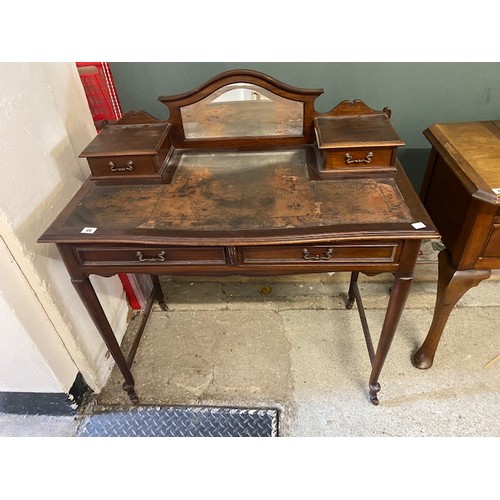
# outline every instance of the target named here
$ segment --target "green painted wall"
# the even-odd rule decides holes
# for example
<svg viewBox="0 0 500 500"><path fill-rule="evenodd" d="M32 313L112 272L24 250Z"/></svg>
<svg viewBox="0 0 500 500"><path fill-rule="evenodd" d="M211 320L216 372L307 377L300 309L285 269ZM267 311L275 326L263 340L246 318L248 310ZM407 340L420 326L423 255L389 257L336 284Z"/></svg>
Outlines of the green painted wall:
<svg viewBox="0 0 500 500"><path fill-rule="evenodd" d="M161 119L168 116L166 107L157 101L158 96L177 94L193 89L217 74L230 69L243 68L258 70L291 85L307 88L323 88L326 92L315 102L318 112L328 111L344 99L361 99L372 108L381 109L386 106L392 109L392 121L406 145L401 151L400 158L416 188L420 185L428 153L429 145L421 132L432 123L500 119L500 63L436 63L409 63L387 62L381 63L289 62L241 63L219 62L169 62L114 62L111 66L119 98L124 110L144 110Z"/></svg>

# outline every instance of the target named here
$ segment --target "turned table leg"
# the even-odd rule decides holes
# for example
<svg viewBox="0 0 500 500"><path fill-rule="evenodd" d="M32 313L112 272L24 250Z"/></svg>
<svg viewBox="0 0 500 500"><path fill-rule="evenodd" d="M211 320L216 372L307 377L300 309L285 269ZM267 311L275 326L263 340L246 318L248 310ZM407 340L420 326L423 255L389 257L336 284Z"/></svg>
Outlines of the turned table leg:
<svg viewBox="0 0 500 500"><path fill-rule="evenodd" d="M452 262L448 251L445 249L439 253L438 282L437 294L433 319L427 336L419 350L415 353L412 360L415 367L422 369L427 369L432 366L435 354L443 331L452 310L461 297L471 288L476 286L482 281L490 277L492 270L457 270Z"/></svg>
<svg viewBox="0 0 500 500"><path fill-rule="evenodd" d="M151 275L152 282L156 289L156 298L158 301L159 305L164 311L168 311L168 307L165 301L165 296L164 296L159 277L158 275Z"/></svg>
<svg viewBox="0 0 500 500"><path fill-rule="evenodd" d="M57 246L70 276L71 281L81 300L93 321L105 344L124 378L123 388L127 393L131 401L135 404L139 402L138 397L135 391L135 383L128 364L97 296L88 275L81 270L74 250L70 244L58 244Z"/></svg>
<svg viewBox="0 0 500 500"><path fill-rule="evenodd" d="M134 386L135 382L124 355L104 312L88 276L81 279L72 279L72 283L95 324L111 355L115 361L124 378L123 388L127 393L131 401L135 404L139 402Z"/></svg>
<svg viewBox="0 0 500 500"><path fill-rule="evenodd" d="M378 405L379 401L377 395L381 388L378 379L388 353L398 325L412 284L414 279L413 273L418 254L420 247L420 241L410 240L405 243L401 256L400 266L395 276L383 324L381 333L372 364L372 369L369 381L369 392L370 400L374 405Z"/></svg>
<svg viewBox="0 0 500 500"><path fill-rule="evenodd" d="M348 292L348 299L346 305L346 309L352 309L353 305L354 305L355 299L354 287L357 282L359 274L359 272L352 272L350 282L350 284Z"/></svg>
<svg viewBox="0 0 500 500"><path fill-rule="evenodd" d="M391 345L413 281L413 276L396 276L394 280L381 334L372 365L372 370L369 381L369 392L370 400L374 405L378 405L379 401L377 395L381 388L378 379Z"/></svg>

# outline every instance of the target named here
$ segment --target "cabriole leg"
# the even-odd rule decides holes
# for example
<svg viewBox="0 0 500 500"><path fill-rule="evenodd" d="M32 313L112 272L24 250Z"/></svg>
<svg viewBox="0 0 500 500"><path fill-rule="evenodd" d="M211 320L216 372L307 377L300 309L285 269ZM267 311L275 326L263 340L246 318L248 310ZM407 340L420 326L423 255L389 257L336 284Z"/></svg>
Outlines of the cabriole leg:
<svg viewBox="0 0 500 500"><path fill-rule="evenodd" d="M452 262L448 251L445 249L438 254L439 263L438 272L438 284L436 300L433 319L427 336L419 350L414 355L412 361L415 367L422 369L427 369L432 366L436 351L442 334L451 312L456 304L465 293L471 288L476 286L485 279L489 278L491 274L491 270L457 270Z"/></svg>

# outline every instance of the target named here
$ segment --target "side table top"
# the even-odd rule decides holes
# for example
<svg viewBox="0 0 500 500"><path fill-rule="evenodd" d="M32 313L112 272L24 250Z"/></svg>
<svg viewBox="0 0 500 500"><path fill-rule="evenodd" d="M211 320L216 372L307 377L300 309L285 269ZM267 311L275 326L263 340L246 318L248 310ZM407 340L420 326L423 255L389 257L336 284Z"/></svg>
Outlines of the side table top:
<svg viewBox="0 0 500 500"><path fill-rule="evenodd" d="M448 154L462 172L478 189L478 197L490 203L500 205L500 120L494 121L444 123L434 124L423 133L445 158Z"/></svg>

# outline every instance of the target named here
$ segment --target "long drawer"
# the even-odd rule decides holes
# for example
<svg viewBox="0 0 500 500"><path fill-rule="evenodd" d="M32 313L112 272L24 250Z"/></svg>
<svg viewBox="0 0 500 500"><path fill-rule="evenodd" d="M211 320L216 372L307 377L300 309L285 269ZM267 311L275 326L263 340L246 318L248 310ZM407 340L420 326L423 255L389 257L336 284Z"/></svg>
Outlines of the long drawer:
<svg viewBox="0 0 500 500"><path fill-rule="evenodd" d="M159 247L147 246L125 247L108 247L104 249L96 247L81 247L76 249L77 256L81 264L85 266L102 265L156 265L174 266L185 265L222 265L226 264L226 254L223 247L169 247L157 246Z"/></svg>
<svg viewBox="0 0 500 500"><path fill-rule="evenodd" d="M267 264L294 265L307 263L324 265L362 262L371 263L395 263L399 260L400 246L397 242L379 243L365 243L355 244L286 245L274 246L256 246L240 247L239 252L239 259L242 265Z"/></svg>

